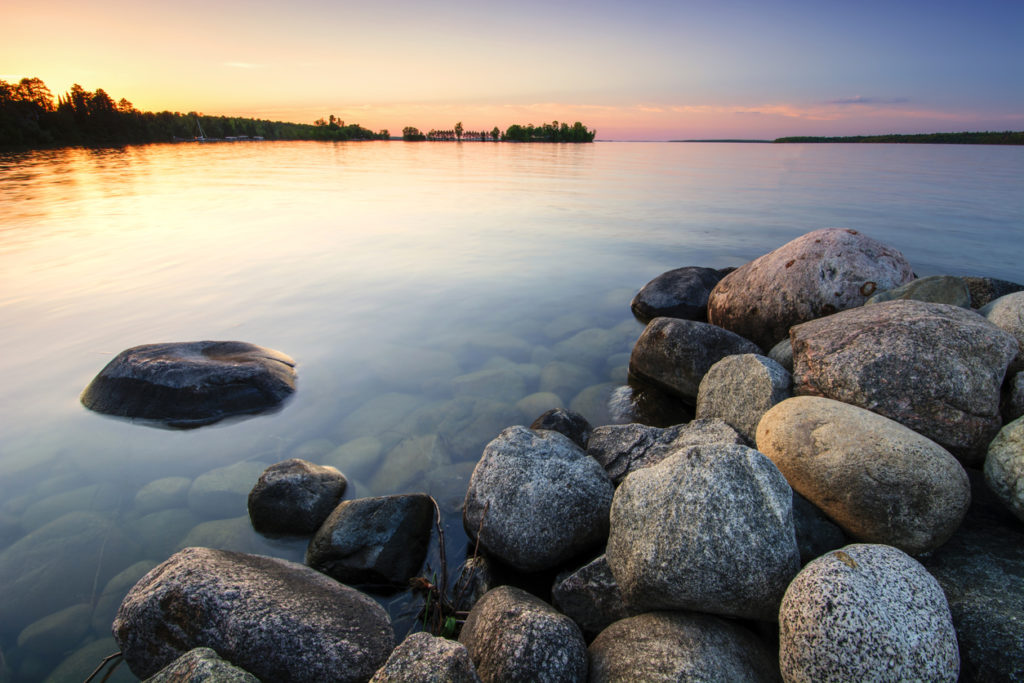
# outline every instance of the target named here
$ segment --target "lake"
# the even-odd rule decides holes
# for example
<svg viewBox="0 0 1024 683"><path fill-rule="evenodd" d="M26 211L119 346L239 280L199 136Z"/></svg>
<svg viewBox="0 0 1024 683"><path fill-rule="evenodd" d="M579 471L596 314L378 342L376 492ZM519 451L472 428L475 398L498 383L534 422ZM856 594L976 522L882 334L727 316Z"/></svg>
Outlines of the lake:
<svg viewBox="0 0 1024 683"><path fill-rule="evenodd" d="M244 497L263 467L291 456L336 466L350 478L346 498L425 490L438 498L445 520L449 567L457 567L467 552L459 509L470 473L484 445L505 426L529 423L549 406L573 407L595 423L608 422L607 393L625 382L629 350L643 327L630 315L629 300L642 285L663 271L687 265L738 266L802 234L823 227L850 227L901 250L919 274L981 275L1024 282L1024 149L1015 147L904 145L649 143L541 144L360 142L356 143L254 142L57 150L0 154L0 421L0 667L9 667L14 680L81 679L117 648L108 631L119 600L141 574L187 544L223 547L302 561L306 540L262 538L249 527ZM78 402L80 393L96 373L119 351L143 343L233 338L280 350L298 361L298 392L277 412L192 430L166 430L91 413ZM398 638L413 626L414 599L401 595L380 598L395 618ZM438 570L436 542L429 561Z"/></svg>

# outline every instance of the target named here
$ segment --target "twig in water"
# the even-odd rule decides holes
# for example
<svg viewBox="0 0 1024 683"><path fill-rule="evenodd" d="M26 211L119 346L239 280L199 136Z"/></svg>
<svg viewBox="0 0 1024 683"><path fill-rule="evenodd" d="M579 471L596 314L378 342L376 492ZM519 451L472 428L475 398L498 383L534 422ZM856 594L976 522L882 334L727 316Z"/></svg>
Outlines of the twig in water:
<svg viewBox="0 0 1024 683"><path fill-rule="evenodd" d="M90 683L101 671L108 663L116 658L121 658L123 653L119 652L106 656L91 674L85 679L84 683ZM123 658L115 664L114 664L101 681L101 683L107 681L123 660Z"/></svg>

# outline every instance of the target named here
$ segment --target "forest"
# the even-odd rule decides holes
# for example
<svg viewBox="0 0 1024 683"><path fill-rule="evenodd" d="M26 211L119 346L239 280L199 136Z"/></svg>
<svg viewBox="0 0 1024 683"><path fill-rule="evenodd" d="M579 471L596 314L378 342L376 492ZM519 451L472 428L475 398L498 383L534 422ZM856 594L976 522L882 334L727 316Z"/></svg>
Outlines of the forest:
<svg viewBox="0 0 1024 683"><path fill-rule="evenodd" d="M403 129L402 139L408 141L461 141L465 140L519 142L561 142L578 143L593 142L596 132L588 129L580 122L576 122L572 125L556 121L537 126L513 124L503 132L496 126L490 131L466 131L461 122L456 123L453 129L445 130L431 130L424 134L417 127L408 126Z"/></svg>
<svg viewBox="0 0 1024 683"><path fill-rule="evenodd" d="M1004 131L1002 132L973 132L914 134L894 134L862 136L828 137L802 136L778 138L774 143L896 143L919 144L975 144L998 145L1024 145L1024 132Z"/></svg>

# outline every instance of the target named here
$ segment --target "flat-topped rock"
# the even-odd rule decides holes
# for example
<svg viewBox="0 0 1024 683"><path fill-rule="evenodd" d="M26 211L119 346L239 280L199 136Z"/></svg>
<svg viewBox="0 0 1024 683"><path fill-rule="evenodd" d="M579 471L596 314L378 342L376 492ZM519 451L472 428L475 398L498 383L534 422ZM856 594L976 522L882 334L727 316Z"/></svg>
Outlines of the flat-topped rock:
<svg viewBox="0 0 1024 683"><path fill-rule="evenodd" d="M194 342L149 344L130 348L117 355L93 380L82 394L81 401L89 409L109 415L158 421L174 427L196 427L212 423L229 416L258 413L275 407L295 391L295 361L283 353L244 342L230 341L200 341Z"/></svg>

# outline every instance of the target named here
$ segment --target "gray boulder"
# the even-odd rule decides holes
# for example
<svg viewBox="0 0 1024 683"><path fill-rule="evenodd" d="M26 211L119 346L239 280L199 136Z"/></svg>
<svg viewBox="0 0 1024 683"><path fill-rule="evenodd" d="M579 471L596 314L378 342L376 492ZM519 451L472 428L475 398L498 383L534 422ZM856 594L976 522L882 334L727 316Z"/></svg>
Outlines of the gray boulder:
<svg viewBox="0 0 1024 683"><path fill-rule="evenodd" d="M395 645L389 617L373 599L305 566L273 558L201 548L189 548L179 552L147 574L126 596L112 628L130 670L142 679L152 675L195 647L210 647L237 666L266 681L366 681L382 665Z"/></svg>
<svg viewBox="0 0 1024 683"><path fill-rule="evenodd" d="M280 352L242 342L201 341L197 342L151 344L134 347L121 352L96 376L82 394L81 401L87 408L110 415L159 421L176 427L196 427L212 423L229 416L262 412L278 405L295 391L295 361Z"/></svg>
<svg viewBox="0 0 1024 683"><path fill-rule="evenodd" d="M553 567L589 548L605 542L608 526L608 510L612 500L613 486L603 468L567 437L554 431L534 431L518 425L506 429L486 447L470 479L463 510L464 528L472 541L478 538L482 548L517 569L529 572Z"/></svg>
<svg viewBox="0 0 1024 683"><path fill-rule="evenodd" d="M745 618L773 620L786 585L800 568L792 514L792 492L782 475L763 454L739 444L683 447L657 464L631 473L617 488L611 509L607 561L628 605L639 610L684 609Z"/></svg>
<svg viewBox="0 0 1024 683"><path fill-rule="evenodd" d="M581 448L586 449L593 428L583 415L569 410L559 409L553 409L547 411L534 420L530 427L535 430L543 429L556 431L568 437Z"/></svg>
<svg viewBox="0 0 1024 683"><path fill-rule="evenodd" d="M706 323L707 317L707 304L710 293L723 276L719 271L708 268L691 266L672 270L658 276L649 282L636 294L631 303L631 309L635 317L645 324L656 317L668 317L695 320Z"/></svg>
<svg viewBox="0 0 1024 683"><path fill-rule="evenodd" d="M997 299L1007 294L1024 290L1024 285L1013 282L986 277L963 277L969 289L971 297L971 304L973 308L980 308Z"/></svg>
<svg viewBox="0 0 1024 683"><path fill-rule="evenodd" d="M1012 422L1020 417L1024 416L1024 372L1019 372L1014 374L1012 378L1006 384L1001 404L1001 409L1004 422Z"/></svg>
<svg viewBox="0 0 1024 683"><path fill-rule="evenodd" d="M787 337L773 346L768 353L768 357L774 360L791 373L793 372L793 356L792 345L788 337Z"/></svg>
<svg viewBox="0 0 1024 683"><path fill-rule="evenodd" d="M714 363L729 355L745 353L761 353L761 349L752 342L722 328L700 322L670 318L656 318L649 323L635 344L630 358L629 371L631 376L641 381L650 383L657 387L691 402L696 400L701 379Z"/></svg>
<svg viewBox="0 0 1024 683"><path fill-rule="evenodd" d="M248 512L254 528L261 533L304 535L314 533L335 507L345 491L347 481L343 474L333 467L320 466L307 461L293 458L275 464L264 470L248 495Z"/></svg>
<svg viewBox="0 0 1024 683"><path fill-rule="evenodd" d="M489 592L471 609L458 639L467 649L480 677L485 683L512 682L536 683L585 681L587 676L587 655L585 642L578 626L570 619L539 599L517 588L504 585Z"/></svg>
<svg viewBox="0 0 1024 683"><path fill-rule="evenodd" d="M708 306L709 322L739 334L768 349L787 336L789 327L843 310L861 306L874 292L889 290L913 279L911 267L899 252L853 230L830 228L810 232L739 268L721 280L711 293Z"/></svg>
<svg viewBox="0 0 1024 683"><path fill-rule="evenodd" d="M858 540L891 545L914 555L929 551L943 544L961 523L970 503L970 484L963 468L949 452L917 433L892 420L861 408L822 397L802 396L783 401L765 414L757 430L757 448L772 460L792 487Z"/></svg>
<svg viewBox="0 0 1024 683"><path fill-rule="evenodd" d="M606 554L602 555L572 573L561 574L556 578L552 591L552 604L576 623L588 638L594 637L612 623L636 613L625 605L621 592L608 565Z"/></svg>
<svg viewBox="0 0 1024 683"><path fill-rule="evenodd" d="M704 614L681 612L651 612L618 621L606 628L591 644L588 650L590 661L589 682L629 681L662 682L693 681L733 681L770 682L779 680L778 670L771 652L754 633L735 622Z"/></svg>
<svg viewBox="0 0 1024 683"><path fill-rule="evenodd" d="M1019 418L1003 427L989 446L984 466L984 472L986 483L1004 505L1020 520L1024 523L1024 418Z"/></svg>
<svg viewBox="0 0 1024 683"><path fill-rule="evenodd" d="M741 354L724 358L713 365L701 381L697 398L696 417L700 419L720 418L730 425L750 443L754 442L757 426L762 416L773 406L791 396L792 375L778 363L770 358L755 354Z"/></svg>
<svg viewBox="0 0 1024 683"><path fill-rule="evenodd" d="M948 304L967 308L971 308L971 298L968 286L963 278L952 276L936 275L913 280L890 290L877 292L867 300L864 304L872 304L901 299L910 299L928 302Z"/></svg>
<svg viewBox="0 0 1024 683"><path fill-rule="evenodd" d="M458 642L433 636L425 632L419 632L410 635L391 653L383 667L378 670L371 679L371 683L481 683L477 674L466 647Z"/></svg>
<svg viewBox="0 0 1024 683"><path fill-rule="evenodd" d="M857 544L829 553L808 564L788 587L780 608L780 668L784 680L841 681L884 680L956 681L960 666L956 637L947 601L937 581L919 563L898 549L882 545Z"/></svg>
<svg viewBox="0 0 1024 683"><path fill-rule="evenodd" d="M990 322L1012 335L1018 343L1018 347L1024 347L1024 291L1005 295L981 308L978 313L982 315ZM1024 352L1019 351L1009 367L1008 372L1015 373L1024 370Z"/></svg>
<svg viewBox="0 0 1024 683"><path fill-rule="evenodd" d="M999 407L1000 388L1009 363L1018 351L1014 338L973 312L959 307L908 300L897 300L851 310L794 327L791 333L794 353L794 394L822 396L865 408L890 418L940 444L967 465L980 465L988 444L1001 426Z"/></svg>
<svg viewBox="0 0 1024 683"><path fill-rule="evenodd" d="M207 647L191 649L145 681L150 683L260 683L259 679L247 672L222 659L215 651Z"/></svg>
<svg viewBox="0 0 1024 683"><path fill-rule="evenodd" d="M310 541L306 555L306 564L344 583L364 585L402 586L418 573L426 557L435 511L433 501L426 494L405 494L343 501L336 507Z"/></svg>

